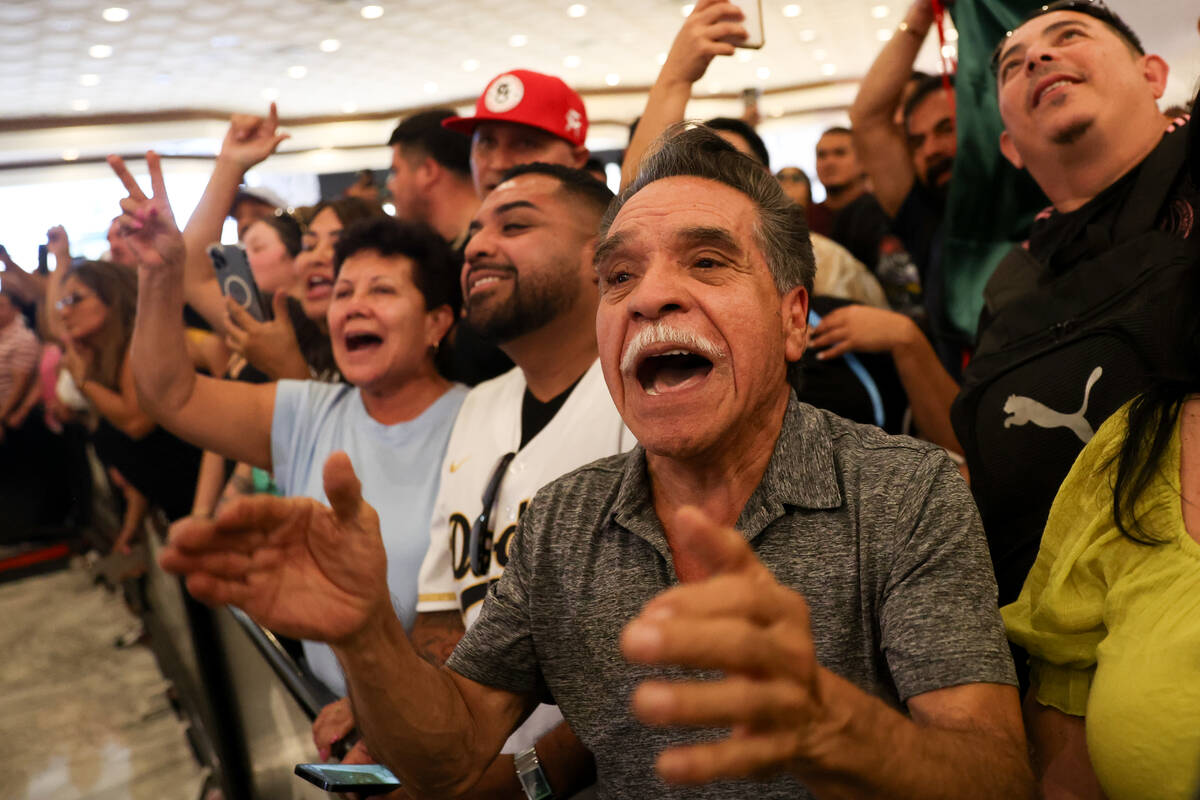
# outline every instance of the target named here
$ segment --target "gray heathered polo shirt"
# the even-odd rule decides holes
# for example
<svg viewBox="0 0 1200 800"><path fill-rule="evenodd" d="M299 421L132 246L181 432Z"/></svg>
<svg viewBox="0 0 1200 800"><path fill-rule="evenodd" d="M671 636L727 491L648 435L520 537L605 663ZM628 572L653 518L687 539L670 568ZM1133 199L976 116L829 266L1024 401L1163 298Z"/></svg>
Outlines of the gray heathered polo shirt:
<svg viewBox="0 0 1200 800"><path fill-rule="evenodd" d="M899 708L913 694L973 682L1015 684L1011 659L996 603L996 588L979 518L965 483L942 450L910 438L890 436L798 402L793 396L765 476L742 512L737 527L780 582L802 593L809 604L816 654L822 665ZM478 619L450 658L447 666L480 683L558 703L569 725L596 757L600 798L807 798L812 796L790 777L761 782L726 782L688 789L667 788L654 774L653 759L665 746L713 739L713 733L644 727L629 712L629 694L643 679L684 676L684 671L628 664L619 653L618 635L649 599L678 583L668 545L652 505L644 451L639 447L625 454L596 461L542 488L523 515L504 575L491 589Z"/></svg>

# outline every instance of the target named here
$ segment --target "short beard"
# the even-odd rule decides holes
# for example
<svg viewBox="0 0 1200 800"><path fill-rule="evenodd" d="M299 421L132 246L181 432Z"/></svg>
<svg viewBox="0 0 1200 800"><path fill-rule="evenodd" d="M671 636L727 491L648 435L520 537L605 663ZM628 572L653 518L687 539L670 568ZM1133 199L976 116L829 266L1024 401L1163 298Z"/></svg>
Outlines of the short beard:
<svg viewBox="0 0 1200 800"><path fill-rule="evenodd" d="M1056 145L1064 146L1071 145L1077 142L1089 131L1093 124L1093 120L1085 120L1073 124L1051 136L1051 142Z"/></svg>
<svg viewBox="0 0 1200 800"><path fill-rule="evenodd" d="M473 304L465 299L466 324L484 340L494 344L503 344L542 328L557 317L574 307L579 298L581 290L574 271L562 264L562 270L551 275L528 279L523 287L520 276L514 271L511 278L512 286L509 299L490 308L487 300Z"/></svg>

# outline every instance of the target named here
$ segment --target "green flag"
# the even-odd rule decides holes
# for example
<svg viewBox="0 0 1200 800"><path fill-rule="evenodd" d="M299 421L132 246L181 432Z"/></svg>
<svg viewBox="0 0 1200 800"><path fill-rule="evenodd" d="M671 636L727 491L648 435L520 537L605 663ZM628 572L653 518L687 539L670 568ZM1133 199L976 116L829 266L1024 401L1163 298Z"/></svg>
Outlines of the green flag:
<svg viewBox="0 0 1200 800"><path fill-rule="evenodd" d="M959 64L955 81L958 148L947 206L942 264L947 318L963 332L973 339L983 303L983 289L995 268L1014 243L1025 239L1034 215L1049 203L1030 175L1013 167L1000 153L998 142L1003 127L996 102L996 86L989 64L992 51L1005 32L1017 25L1045 0L960 0L949 7L958 31Z"/></svg>

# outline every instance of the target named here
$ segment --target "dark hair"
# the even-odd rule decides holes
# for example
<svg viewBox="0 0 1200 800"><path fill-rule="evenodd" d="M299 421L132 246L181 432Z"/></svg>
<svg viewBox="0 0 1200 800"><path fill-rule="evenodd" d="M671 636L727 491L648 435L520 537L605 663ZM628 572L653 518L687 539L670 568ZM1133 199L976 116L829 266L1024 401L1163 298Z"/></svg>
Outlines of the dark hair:
<svg viewBox="0 0 1200 800"><path fill-rule="evenodd" d="M583 203L599 217L603 215L614 198L614 194L608 187L585 170L540 162L517 165L506 171L501 179L501 183L523 175L529 174L550 176L558 180L563 190L572 198Z"/></svg>
<svg viewBox="0 0 1200 800"><path fill-rule="evenodd" d="M320 201L312 209L310 221L323 211L327 209L332 209L345 229L357 222L386 216L381 206L375 203L371 203L358 197L349 196Z"/></svg>
<svg viewBox="0 0 1200 800"><path fill-rule="evenodd" d="M290 214L278 209L275 214L265 217L258 221L267 225L275 230L289 255L294 258L302 250L302 228L300 222Z"/></svg>
<svg viewBox="0 0 1200 800"><path fill-rule="evenodd" d="M832 126L823 131L819 138L823 138L828 135L834 134L852 136L852 129L842 126Z"/></svg>
<svg viewBox="0 0 1200 800"><path fill-rule="evenodd" d="M461 302L458 277L460 270L450 246L434 230L423 223L381 217L361 221L349 226L343 231L334 248L334 274L338 275L345 260L358 252L371 251L384 257L405 256L413 262L412 281L424 298L427 311L448 304L457 318Z"/></svg>
<svg viewBox="0 0 1200 800"><path fill-rule="evenodd" d="M1114 521L1120 531L1134 540L1149 544L1164 541L1143 529L1136 515L1136 502L1161 472L1161 462L1171 441L1181 408L1189 395L1200 391L1200 376L1193 371L1200 362L1200 314L1195 313L1195 301L1200 295L1200 262L1185 273L1180 290L1174 294L1175 302L1164 311L1159 330L1163 340L1156 346L1173 355L1173 363L1185 366L1178 373L1159 376L1149 388L1132 402L1128 410L1127 433L1120 450L1107 466L1116 465L1112 508ZM1193 157L1200 156L1200 125L1191 129L1189 144ZM1194 179L1200 179L1200 168L1193 159ZM1192 111L1200 113L1200 94Z"/></svg>
<svg viewBox="0 0 1200 800"><path fill-rule="evenodd" d="M1145 51L1139 38L1123 19L1113 12L1100 0L1055 0L1037 7L1024 18L1019 25L1010 30L999 40L992 53L989 64L994 77L998 72L1000 56L1008 39L1018 29L1034 19L1045 14L1061 11L1069 11L1093 17L1103 23L1121 38L1130 51L1139 55L1145 55Z"/></svg>
<svg viewBox="0 0 1200 800"><path fill-rule="evenodd" d="M945 79L940 75L926 75L918 80L903 107L902 118L906 130L911 115L914 111L925 99L936 91L943 89ZM951 74L945 77L951 87L955 87L955 75Z"/></svg>
<svg viewBox="0 0 1200 800"><path fill-rule="evenodd" d="M705 124L713 130L730 132L741 136L747 143L757 159L764 167L769 167L769 153L762 139L750 125L744 121L739 119L723 117L718 117L708 120Z"/></svg>
<svg viewBox="0 0 1200 800"><path fill-rule="evenodd" d="M438 164L468 178L471 174L469 157L471 141L469 136L442 126L442 121L457 115L453 109L439 108L414 114L401 121L393 131L387 145L400 145L410 157L414 154L433 158Z"/></svg>
<svg viewBox="0 0 1200 800"><path fill-rule="evenodd" d="M119 385L121 367L126 357L132 336L136 313L137 295L137 279L135 270L106 261L86 261L71 267L66 275L66 279L76 279L93 292L108 311L107 317L92 346L96 355L87 376L112 389L116 389Z"/></svg>
<svg viewBox="0 0 1200 800"><path fill-rule="evenodd" d="M623 205L632 197L652 183L672 177L698 177L724 184L746 195L757 207L759 220L755 228L756 238L776 286L781 295L801 284L811 293L816 268L804 210L786 196L776 179L757 162L734 148L706 126L688 127L688 123L678 123L663 133L644 161L636 178L609 207L601 224L600 235L605 236Z"/></svg>

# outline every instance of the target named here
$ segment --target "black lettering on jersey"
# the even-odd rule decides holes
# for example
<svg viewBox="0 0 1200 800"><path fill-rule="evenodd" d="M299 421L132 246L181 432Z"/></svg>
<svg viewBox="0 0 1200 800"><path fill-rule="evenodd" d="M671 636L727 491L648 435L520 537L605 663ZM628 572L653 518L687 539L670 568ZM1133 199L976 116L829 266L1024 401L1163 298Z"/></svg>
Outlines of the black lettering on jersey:
<svg viewBox="0 0 1200 800"><path fill-rule="evenodd" d="M463 590L460 599L462 613L465 615L470 608L477 603L481 602L486 596L489 588L491 584L499 580L499 578L493 578L472 585Z"/></svg>
<svg viewBox="0 0 1200 800"><path fill-rule="evenodd" d="M502 568L506 567L509 559L511 543L513 537L516 532L519 522L529 504L529 500L525 500L520 503L518 510L517 522L507 527L503 532L496 544L494 554L498 563Z"/></svg>
<svg viewBox="0 0 1200 800"><path fill-rule="evenodd" d="M471 526L469 521L462 513L453 513L449 519L449 545L451 556L453 573L455 580L461 580L468 572L470 568L469 559L469 535Z"/></svg>

